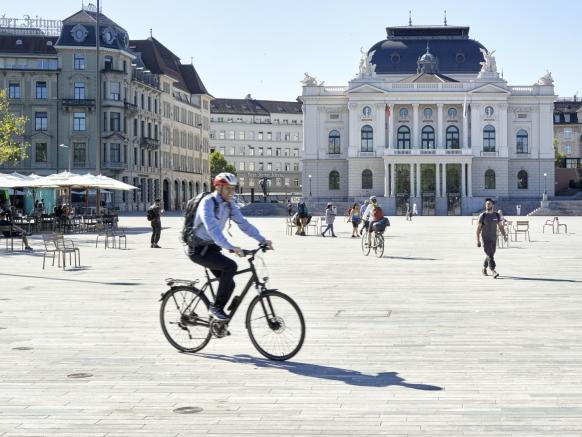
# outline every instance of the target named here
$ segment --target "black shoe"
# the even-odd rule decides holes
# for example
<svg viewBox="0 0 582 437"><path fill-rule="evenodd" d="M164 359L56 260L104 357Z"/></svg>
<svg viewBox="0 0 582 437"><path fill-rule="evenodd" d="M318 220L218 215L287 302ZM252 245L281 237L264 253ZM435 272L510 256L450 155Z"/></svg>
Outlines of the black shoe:
<svg viewBox="0 0 582 437"><path fill-rule="evenodd" d="M336 235L332 235L332 237L337 238L337 236Z"/></svg>
<svg viewBox="0 0 582 437"><path fill-rule="evenodd" d="M497 278L499 277L499 273L497 272L495 271L497 270L491 269L491 271L493 278Z"/></svg>
<svg viewBox="0 0 582 437"><path fill-rule="evenodd" d="M152 246L155 248L161 248L161 245L160 247L157 243Z"/></svg>
<svg viewBox="0 0 582 437"><path fill-rule="evenodd" d="M325 237L325 234L323 233L320 234L322 235L320 236Z"/></svg>
<svg viewBox="0 0 582 437"><path fill-rule="evenodd" d="M150 246L152 248L154 248L155 246L152 242Z"/></svg>
<svg viewBox="0 0 582 437"><path fill-rule="evenodd" d="M229 317L225 314L222 308L216 307L211 305L209 308L209 316L210 316L217 320L222 321L228 321Z"/></svg>
<svg viewBox="0 0 582 437"><path fill-rule="evenodd" d="M488 269L484 267L482 270L482 274L485 276L488 276L487 270Z"/></svg>

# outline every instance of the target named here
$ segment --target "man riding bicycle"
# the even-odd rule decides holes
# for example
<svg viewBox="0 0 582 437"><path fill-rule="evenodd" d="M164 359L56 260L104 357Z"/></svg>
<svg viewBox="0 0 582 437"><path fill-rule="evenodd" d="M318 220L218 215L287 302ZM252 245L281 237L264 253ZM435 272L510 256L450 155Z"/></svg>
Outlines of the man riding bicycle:
<svg viewBox="0 0 582 437"><path fill-rule="evenodd" d="M371 238L373 231L373 225L383 219L384 215L381 207L378 205L376 196L371 196L369 200L370 202L364 213L362 218L364 222L363 229L368 229L367 242L368 246L371 246Z"/></svg>
<svg viewBox="0 0 582 437"><path fill-rule="evenodd" d="M272 249L272 243L260 234L257 228L252 225L245 219L233 198L235 193L235 188L238 183L236 176L230 173L220 173L213 180L215 191L203 198L200 202L193 223L193 234L197 245L189 246L188 255L193 262L211 270L215 277L219 278L219 283L214 304L209 307L209 314L216 319L222 321L228 320L228 316L224 312L224 308L230 297L235 287L233 279L238 267L235 261L220 253L223 248L243 257L243 250L229 242L223 231L228 219L232 219L244 233Z"/></svg>

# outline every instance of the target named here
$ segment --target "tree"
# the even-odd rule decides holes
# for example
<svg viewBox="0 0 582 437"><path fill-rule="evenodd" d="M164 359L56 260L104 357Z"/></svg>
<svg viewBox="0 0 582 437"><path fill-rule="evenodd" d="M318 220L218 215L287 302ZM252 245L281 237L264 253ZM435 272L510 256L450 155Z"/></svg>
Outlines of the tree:
<svg viewBox="0 0 582 437"><path fill-rule="evenodd" d="M565 162L566 155L564 152L560 152L558 147L559 143L558 139L554 138L553 143L555 154L555 167L563 167Z"/></svg>
<svg viewBox="0 0 582 437"><path fill-rule="evenodd" d="M9 161L15 162L26 158L26 151L28 144L21 142L15 140L15 137L22 136L25 132L25 128L28 118L24 116L18 116L9 111L9 100L5 90L0 89L0 164Z"/></svg>
<svg viewBox="0 0 582 437"><path fill-rule="evenodd" d="M214 178L218 174L222 172L227 172L231 173L236 174L236 167L232 164L228 163L220 151L216 150L210 154L210 161L211 177Z"/></svg>

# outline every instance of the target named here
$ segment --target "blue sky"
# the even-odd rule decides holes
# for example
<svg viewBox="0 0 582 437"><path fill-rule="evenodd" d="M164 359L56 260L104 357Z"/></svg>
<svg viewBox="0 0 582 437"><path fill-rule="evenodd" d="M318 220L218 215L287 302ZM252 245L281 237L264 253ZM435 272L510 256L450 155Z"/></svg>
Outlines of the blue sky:
<svg viewBox="0 0 582 437"><path fill-rule="evenodd" d="M102 11L129 31L131 39L147 38L152 27L154 36L188 63L191 57L209 92L216 97L242 98L249 93L257 99L293 100L301 93L300 82L305 71L330 85L343 86L354 76L358 67L360 46L367 49L384 38L386 26L407 25L408 11L412 10L413 24L443 24L443 10L447 9L448 25L467 25L471 27L470 35L495 53L498 67L503 69L505 79L512 85L531 85L548 70L552 72L556 85L556 93L563 97L571 96L579 90L582 95L579 24L582 13L582 2L557 0L550 2L493 0L485 2L455 1L365 1L340 0L336 1L194 0L102 0ZM63 19L80 9L82 0L21 1L3 0L0 12L8 17L39 16L48 19Z"/></svg>

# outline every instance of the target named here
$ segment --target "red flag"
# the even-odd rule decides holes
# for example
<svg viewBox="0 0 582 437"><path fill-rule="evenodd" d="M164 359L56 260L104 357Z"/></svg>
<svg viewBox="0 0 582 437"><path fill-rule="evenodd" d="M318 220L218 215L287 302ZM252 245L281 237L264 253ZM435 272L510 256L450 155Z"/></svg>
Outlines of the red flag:
<svg viewBox="0 0 582 437"><path fill-rule="evenodd" d="M391 115L390 105L389 107L389 105L386 105L386 115L388 119Z"/></svg>

